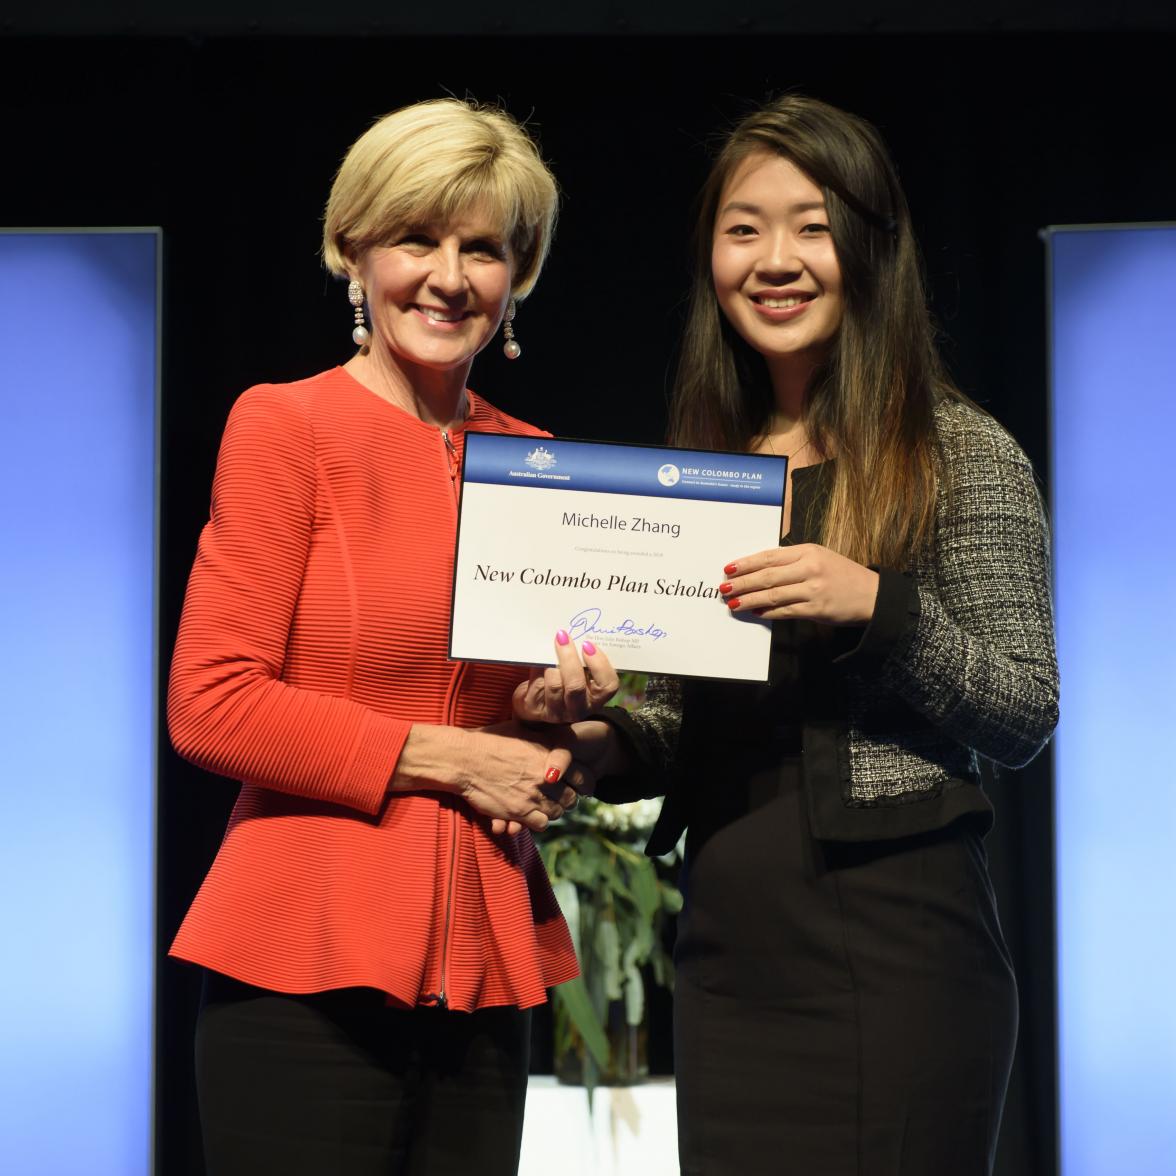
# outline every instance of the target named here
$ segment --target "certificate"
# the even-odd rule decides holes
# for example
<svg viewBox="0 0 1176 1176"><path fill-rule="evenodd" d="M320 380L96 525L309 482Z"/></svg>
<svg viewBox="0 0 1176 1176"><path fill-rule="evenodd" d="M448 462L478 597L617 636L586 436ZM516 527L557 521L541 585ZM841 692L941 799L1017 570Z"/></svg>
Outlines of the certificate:
<svg viewBox="0 0 1176 1176"><path fill-rule="evenodd" d="M552 665L554 633L563 628L576 640L591 639L621 669L690 676L765 681L769 671L770 625L753 616L731 614L718 591L724 564L737 557L774 547L779 543L786 458L491 434L467 433L453 589L450 656L455 659Z"/></svg>

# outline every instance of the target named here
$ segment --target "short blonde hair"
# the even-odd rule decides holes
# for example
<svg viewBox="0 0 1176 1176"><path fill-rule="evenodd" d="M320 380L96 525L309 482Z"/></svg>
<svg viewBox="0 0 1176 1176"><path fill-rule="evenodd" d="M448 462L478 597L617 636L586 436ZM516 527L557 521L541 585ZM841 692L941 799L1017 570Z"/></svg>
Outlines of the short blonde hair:
<svg viewBox="0 0 1176 1176"><path fill-rule="evenodd" d="M380 118L349 149L334 180L326 208L322 251L325 266L337 276L348 276L352 263L370 247L386 242L396 231L415 225L446 222L476 206L501 224L515 264L511 293L522 298L533 288L547 254L557 214L558 187L532 139L510 115L499 109L456 99L437 99L408 106Z"/></svg>

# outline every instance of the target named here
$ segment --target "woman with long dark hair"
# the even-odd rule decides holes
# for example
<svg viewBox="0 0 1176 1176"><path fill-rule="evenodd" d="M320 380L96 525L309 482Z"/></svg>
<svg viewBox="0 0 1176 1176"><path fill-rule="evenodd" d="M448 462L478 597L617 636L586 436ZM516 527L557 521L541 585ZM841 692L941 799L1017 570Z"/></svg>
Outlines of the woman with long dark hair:
<svg viewBox="0 0 1176 1176"><path fill-rule="evenodd" d="M675 1045L682 1173L955 1176L990 1172L1016 1033L1017 995L981 844L993 814L978 777L981 760L1019 766L1034 756L1056 725L1058 684L1052 633L1046 524L1030 463L1006 431L953 387L936 353L906 201L879 135L866 121L809 98L788 95L747 116L726 139L701 196L693 293L672 411L671 443L788 455L790 462L782 545L762 553L716 552L715 574L734 623L772 623L771 679L767 685L655 680L643 709L577 725L578 755L607 777L598 794L614 800L664 790L668 797L649 852L663 852L688 829L676 963Z"/></svg>

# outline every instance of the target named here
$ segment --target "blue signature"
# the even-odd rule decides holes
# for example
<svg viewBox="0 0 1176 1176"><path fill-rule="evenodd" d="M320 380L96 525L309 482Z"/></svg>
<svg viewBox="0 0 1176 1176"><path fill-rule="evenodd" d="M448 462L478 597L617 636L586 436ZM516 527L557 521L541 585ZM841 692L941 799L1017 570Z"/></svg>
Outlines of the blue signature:
<svg viewBox="0 0 1176 1176"><path fill-rule="evenodd" d="M652 624L640 626L630 618L626 618L619 624L612 627L602 627L601 622L602 610L596 606L580 610L570 621L568 627L569 635L574 639L579 639L594 633L601 635L614 635L619 634L628 635L647 636L656 641L668 635L666 631Z"/></svg>

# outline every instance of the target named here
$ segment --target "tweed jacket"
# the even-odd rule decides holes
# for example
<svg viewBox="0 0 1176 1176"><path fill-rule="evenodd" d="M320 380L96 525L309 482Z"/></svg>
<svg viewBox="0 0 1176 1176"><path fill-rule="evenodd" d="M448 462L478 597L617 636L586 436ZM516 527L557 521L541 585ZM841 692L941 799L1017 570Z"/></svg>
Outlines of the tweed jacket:
<svg viewBox="0 0 1176 1176"><path fill-rule="evenodd" d="M1017 768L1034 758L1057 724L1059 686L1053 634L1047 523L1031 465L1016 443L993 419L965 402L943 401L935 412L944 473L938 495L933 541L903 570L881 568L875 614L864 628L835 630L820 646L826 677L836 685L837 705L799 716L804 777L814 835L827 839L864 840L905 835L942 827L970 812L990 821L990 806L979 784L981 759ZM692 794L688 740L682 738L684 700L690 726L689 685L670 679L652 679L644 706L631 714L610 714L610 720L625 732L640 770L599 790L604 799L667 792L667 801L649 852L665 852L689 822ZM792 541L806 541L818 534L824 503L818 503L792 530ZM806 477L821 481L820 466L796 471L794 521L811 488Z"/></svg>

